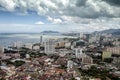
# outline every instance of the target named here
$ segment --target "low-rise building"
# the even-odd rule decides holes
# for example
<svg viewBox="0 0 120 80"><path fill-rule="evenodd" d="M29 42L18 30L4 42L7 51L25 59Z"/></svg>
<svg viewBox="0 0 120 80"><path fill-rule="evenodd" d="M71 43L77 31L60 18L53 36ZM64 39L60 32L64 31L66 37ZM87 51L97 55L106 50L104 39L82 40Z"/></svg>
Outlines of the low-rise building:
<svg viewBox="0 0 120 80"><path fill-rule="evenodd" d="M115 54L120 55L120 47L108 47L105 49L113 54Z"/></svg>

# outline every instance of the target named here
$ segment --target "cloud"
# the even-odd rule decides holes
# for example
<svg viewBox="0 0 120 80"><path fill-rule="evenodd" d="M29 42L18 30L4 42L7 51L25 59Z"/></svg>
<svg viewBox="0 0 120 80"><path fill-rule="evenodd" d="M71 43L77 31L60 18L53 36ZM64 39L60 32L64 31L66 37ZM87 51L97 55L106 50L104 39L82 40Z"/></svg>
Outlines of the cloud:
<svg viewBox="0 0 120 80"><path fill-rule="evenodd" d="M36 26L32 25L26 24L0 24L0 32L27 32L33 30L33 28ZM9 25L9 27L7 26Z"/></svg>
<svg viewBox="0 0 120 80"><path fill-rule="evenodd" d="M46 24L44 22L40 21L39 21L34 24L41 25Z"/></svg>
<svg viewBox="0 0 120 80"><path fill-rule="evenodd" d="M74 17L74 16L82 18L90 18L107 17L120 17L120 7L115 6L111 6L111 4L118 5L119 5L120 0L119 2L119 0L58 0L60 1L52 0L0 0L0 4L1 8L5 9L9 11L13 11L17 9L15 8L19 8L21 11L22 12L27 13L28 10L36 11L39 15L49 16L53 17L52 16L58 17L62 15L70 16Z"/></svg>
<svg viewBox="0 0 120 80"><path fill-rule="evenodd" d="M116 6L120 6L120 0L102 0L105 1L111 5Z"/></svg>
<svg viewBox="0 0 120 80"><path fill-rule="evenodd" d="M60 18L56 18L48 17L47 20L51 22L53 23L51 24L59 24L63 23L61 19Z"/></svg>
<svg viewBox="0 0 120 80"><path fill-rule="evenodd" d="M99 29L99 27L105 28L107 28L103 26L108 26L106 27L111 28L113 26L117 27L120 26L120 9L119 4L120 6L120 0L0 0L0 10L4 10L13 12L17 10L20 10L21 13L29 14L29 11L33 11L37 13L38 15L43 16L47 18L47 21L51 22L53 24L78 24L79 26L81 23L83 27L89 26L95 29ZM43 22L39 21L41 22L37 22L37 24L43 24ZM77 27L76 29L80 28L76 26Z"/></svg>
<svg viewBox="0 0 120 80"><path fill-rule="evenodd" d="M76 3L76 4L78 7L83 6L85 6L87 0L77 0Z"/></svg>
<svg viewBox="0 0 120 80"><path fill-rule="evenodd" d="M16 3L12 0L0 0L0 5L2 9L6 9L8 11L14 11L15 7L16 7Z"/></svg>
<svg viewBox="0 0 120 80"><path fill-rule="evenodd" d="M0 24L0 32L36 32L34 33L39 32L46 30L51 30L63 32L75 31L78 32L92 32L97 30L98 31L104 30L107 29L113 28L117 29L120 28L120 24L119 24L114 23L114 24L113 24L110 22L111 20L108 22L110 23L105 23L103 20L104 24L103 24L96 22L95 22L91 20L91 23L87 24L74 24L62 25L61 27L61 24L53 24L55 25L50 24L38 25L33 24L35 25L28 24ZM119 19L115 20L117 19L114 20L116 21ZM9 27L7 26L9 25ZM115 24L116 25L114 25Z"/></svg>

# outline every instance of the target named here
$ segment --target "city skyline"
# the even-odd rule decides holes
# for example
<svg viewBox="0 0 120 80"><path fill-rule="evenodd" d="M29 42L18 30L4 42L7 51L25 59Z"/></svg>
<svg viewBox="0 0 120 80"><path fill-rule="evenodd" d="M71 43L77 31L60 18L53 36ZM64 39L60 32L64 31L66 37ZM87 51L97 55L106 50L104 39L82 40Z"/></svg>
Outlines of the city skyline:
<svg viewBox="0 0 120 80"><path fill-rule="evenodd" d="M118 0L58 0L60 1L52 0L0 0L0 32L40 32L46 30L50 30L64 32L72 31L89 32L97 31L114 28L116 29L120 28L120 1Z"/></svg>

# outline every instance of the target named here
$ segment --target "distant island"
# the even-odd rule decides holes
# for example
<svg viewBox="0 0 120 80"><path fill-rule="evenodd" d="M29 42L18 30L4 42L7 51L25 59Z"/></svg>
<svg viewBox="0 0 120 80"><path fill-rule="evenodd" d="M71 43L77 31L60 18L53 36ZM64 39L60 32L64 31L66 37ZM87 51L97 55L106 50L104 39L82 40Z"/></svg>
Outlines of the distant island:
<svg viewBox="0 0 120 80"><path fill-rule="evenodd" d="M101 31L97 31L93 32L96 34L97 33L106 33L111 34L115 36L116 36L120 35L120 29L109 29Z"/></svg>
<svg viewBox="0 0 120 80"><path fill-rule="evenodd" d="M45 34L50 33L61 33L57 31L42 31L41 33Z"/></svg>

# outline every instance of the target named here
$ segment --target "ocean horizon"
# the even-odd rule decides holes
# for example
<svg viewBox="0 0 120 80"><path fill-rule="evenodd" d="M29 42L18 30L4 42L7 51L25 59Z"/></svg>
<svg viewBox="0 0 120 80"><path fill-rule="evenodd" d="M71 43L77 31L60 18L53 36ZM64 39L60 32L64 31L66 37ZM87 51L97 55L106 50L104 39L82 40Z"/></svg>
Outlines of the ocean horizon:
<svg viewBox="0 0 120 80"><path fill-rule="evenodd" d="M37 43L41 42L40 41L40 36L43 36L43 41L48 38L54 38L55 39L60 38L71 37L73 36L65 36L60 33L51 33L47 34L37 33L0 33L0 46L8 47L9 46L13 45L14 42L20 41L24 43L34 43L32 44Z"/></svg>

